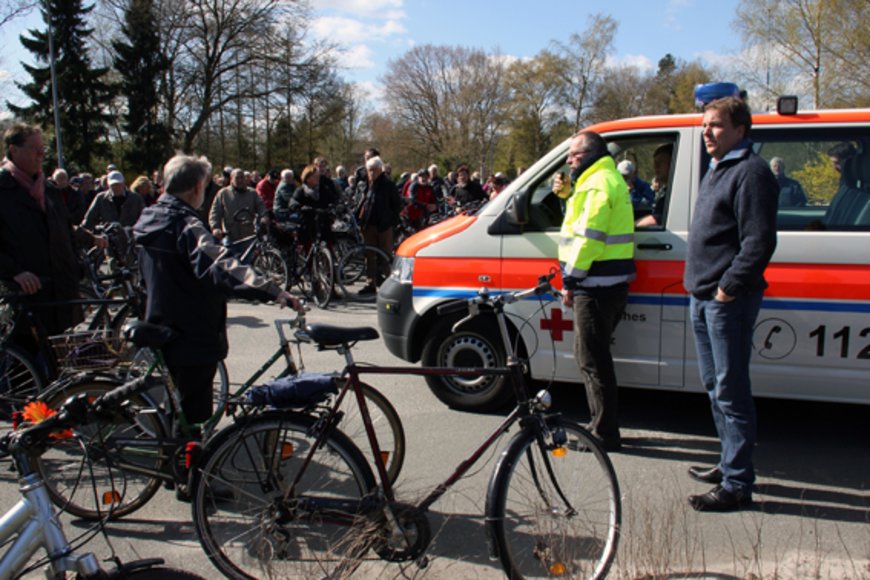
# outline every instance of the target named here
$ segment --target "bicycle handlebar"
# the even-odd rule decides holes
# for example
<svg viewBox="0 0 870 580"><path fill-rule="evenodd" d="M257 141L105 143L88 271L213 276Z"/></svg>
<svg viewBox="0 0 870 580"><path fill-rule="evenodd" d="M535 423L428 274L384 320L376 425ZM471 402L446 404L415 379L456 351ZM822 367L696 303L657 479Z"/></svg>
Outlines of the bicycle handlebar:
<svg viewBox="0 0 870 580"><path fill-rule="evenodd" d="M479 315L479 306L490 304L499 307L519 301L532 296L539 296L550 293L558 298L562 295L559 290L552 286L551 281L557 275L554 270L545 275L539 276L537 285L529 289L499 294L495 296L491 296L488 289L484 287L479 290L476 296L462 301L452 302L444 305L438 306L436 310L439 315L444 315L468 310L468 315L458 321L453 327L454 333L459 326Z"/></svg>

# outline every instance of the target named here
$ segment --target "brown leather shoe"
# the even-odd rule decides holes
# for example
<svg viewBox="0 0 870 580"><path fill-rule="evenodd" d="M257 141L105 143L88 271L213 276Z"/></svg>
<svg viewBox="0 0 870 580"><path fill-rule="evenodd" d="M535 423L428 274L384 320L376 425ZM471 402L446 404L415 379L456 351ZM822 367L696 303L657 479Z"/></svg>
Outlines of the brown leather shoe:
<svg viewBox="0 0 870 580"><path fill-rule="evenodd" d="M697 466L691 466L688 470L689 475L694 479L703 483L718 484L722 483L723 475L719 467L715 466L712 468L706 468Z"/></svg>
<svg viewBox="0 0 870 580"><path fill-rule="evenodd" d="M689 496L689 503L696 511L705 511L726 512L735 511L752 505L752 500L751 493L738 490L732 491L727 490L721 486L718 485L705 494Z"/></svg>

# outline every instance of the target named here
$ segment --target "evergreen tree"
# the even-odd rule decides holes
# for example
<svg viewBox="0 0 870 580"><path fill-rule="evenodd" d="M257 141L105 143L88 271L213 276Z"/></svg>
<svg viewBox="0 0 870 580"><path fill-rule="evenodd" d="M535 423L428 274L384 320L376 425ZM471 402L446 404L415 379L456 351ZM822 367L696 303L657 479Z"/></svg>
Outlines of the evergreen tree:
<svg viewBox="0 0 870 580"><path fill-rule="evenodd" d="M55 66L58 94L58 106L65 161L75 170L90 169L96 157L105 157L109 151L106 126L111 117L106 113L107 105L113 98L113 91L104 79L108 68L92 68L87 49L87 39L94 30L87 27L85 19L95 6L84 7L81 0L41 0L41 10L44 23L51 24L56 62ZM49 60L48 32L32 29L20 37L22 43L43 66L23 66L33 80L28 83L15 83L32 101L31 105L24 107L14 106L7 102L9 109L16 115L45 128L54 127L54 117Z"/></svg>
<svg viewBox="0 0 870 580"><path fill-rule="evenodd" d="M125 154L126 162L136 170L149 173L160 166L172 152L172 135L166 124L160 121L158 83L170 66L161 49L160 37L152 0L132 0L126 9L124 22L121 31L127 42L119 40L112 43L115 54L114 65L121 77L120 91L127 100L127 110L124 120L124 128L132 140L132 146Z"/></svg>

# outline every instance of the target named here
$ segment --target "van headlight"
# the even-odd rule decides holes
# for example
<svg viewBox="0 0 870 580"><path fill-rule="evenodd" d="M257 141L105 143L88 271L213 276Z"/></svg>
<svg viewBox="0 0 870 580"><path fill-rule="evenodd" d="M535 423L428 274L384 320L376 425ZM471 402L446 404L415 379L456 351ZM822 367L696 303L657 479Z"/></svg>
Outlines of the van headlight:
<svg viewBox="0 0 870 580"><path fill-rule="evenodd" d="M391 278L395 281L402 284L411 284L413 279L414 259L413 257L407 257L397 256L393 262L391 274Z"/></svg>

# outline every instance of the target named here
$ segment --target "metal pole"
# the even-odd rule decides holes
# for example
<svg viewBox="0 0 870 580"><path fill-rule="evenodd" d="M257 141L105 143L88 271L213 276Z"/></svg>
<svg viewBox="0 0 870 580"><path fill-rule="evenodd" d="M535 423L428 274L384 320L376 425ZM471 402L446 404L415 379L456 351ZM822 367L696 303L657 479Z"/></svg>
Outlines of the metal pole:
<svg viewBox="0 0 870 580"><path fill-rule="evenodd" d="M62 143L58 99L57 80L55 66L55 57L53 37L52 16L49 2L47 0L44 4L46 12L48 16L48 34L49 50L50 72L52 88L52 93L55 129L57 156L58 168L64 168L63 150Z"/></svg>

